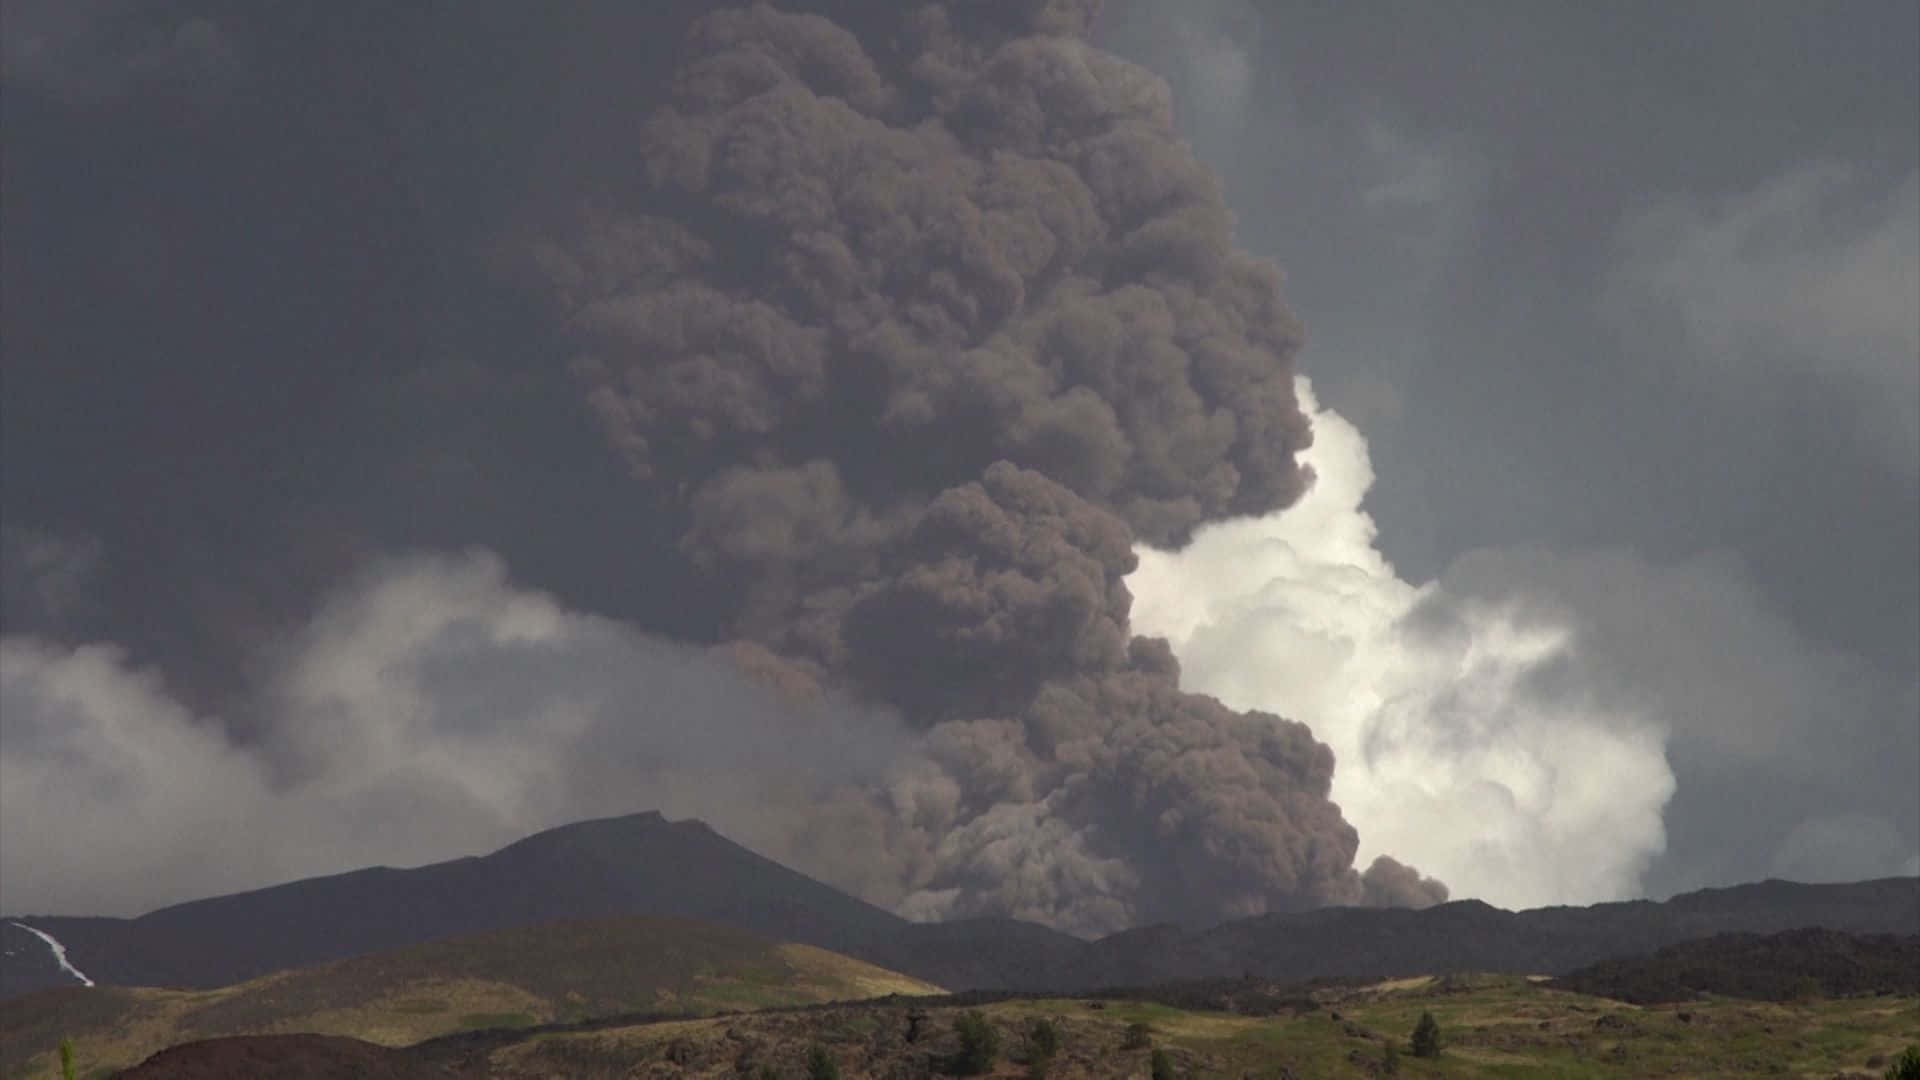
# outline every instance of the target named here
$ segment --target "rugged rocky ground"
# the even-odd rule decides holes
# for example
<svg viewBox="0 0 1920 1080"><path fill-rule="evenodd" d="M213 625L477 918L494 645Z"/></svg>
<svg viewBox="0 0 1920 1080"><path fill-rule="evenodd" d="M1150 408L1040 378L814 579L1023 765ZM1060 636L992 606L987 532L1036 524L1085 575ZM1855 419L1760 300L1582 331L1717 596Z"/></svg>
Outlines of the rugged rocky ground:
<svg viewBox="0 0 1920 1080"><path fill-rule="evenodd" d="M1248 986L1249 1000L1291 1002L1276 1015L1186 1009L1147 1000L1018 997L995 1000L888 1001L656 1022L609 1021L533 1030L467 1033L396 1050L294 1040L225 1040L176 1048L122 1075L143 1080L225 1076L579 1078L619 1077L802 1078L816 1046L849 1078L923 1078L958 1074L956 1018L977 1010L999 1038L989 1076L1034 1076L1036 1021L1050 1022L1059 1044L1044 1073L1055 1080L1148 1077L1157 1051L1175 1076L1196 1078L1373 1077L1392 1071L1410 1077L1528 1076L1581 1077L1710 1076L1878 1077L1920 1030L1920 997L1892 995L1768 1004L1728 998L1646 1007L1554 989L1524 977L1416 978L1309 990ZM1407 1038L1423 1011L1438 1019L1444 1046L1438 1058L1413 1058Z"/></svg>

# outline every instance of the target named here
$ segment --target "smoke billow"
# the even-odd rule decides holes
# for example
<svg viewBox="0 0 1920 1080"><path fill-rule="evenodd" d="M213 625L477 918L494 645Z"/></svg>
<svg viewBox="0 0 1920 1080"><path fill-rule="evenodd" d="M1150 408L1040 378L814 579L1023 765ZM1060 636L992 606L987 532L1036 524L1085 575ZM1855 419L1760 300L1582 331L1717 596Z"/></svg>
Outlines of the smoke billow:
<svg viewBox="0 0 1920 1080"><path fill-rule="evenodd" d="M1150 920L1191 921L1338 902L1432 902L1445 890L1389 859L1356 873L1357 834L1329 799L1335 760L1303 725L1184 692L1168 646L1129 633L1134 542L1178 547L1210 520L1269 513L1295 502L1312 480L1297 458L1311 438L1293 383L1300 328L1280 300L1278 271L1234 249L1218 184L1174 134L1165 84L1080 40L1097 4L1025 1L872 6L855 20L756 7L712 13L693 24L665 99L605 136L632 142L632 166L555 219L517 234L518 266L557 313L578 378L609 441L680 519L680 549L728 604L724 636L785 679L896 706L925 735L884 784L844 792L814 818L871 837L868 893L923 917L1005 913L1094 932Z"/></svg>

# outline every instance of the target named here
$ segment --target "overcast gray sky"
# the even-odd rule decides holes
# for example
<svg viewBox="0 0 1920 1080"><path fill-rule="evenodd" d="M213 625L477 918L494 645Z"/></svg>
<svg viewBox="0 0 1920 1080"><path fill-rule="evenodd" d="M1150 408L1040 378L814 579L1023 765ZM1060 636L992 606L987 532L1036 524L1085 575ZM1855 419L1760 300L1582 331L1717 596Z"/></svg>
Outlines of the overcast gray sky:
<svg viewBox="0 0 1920 1080"><path fill-rule="evenodd" d="M1200 156L1222 173L1244 243L1287 269L1289 299L1309 328L1302 364L1326 403L1358 424L1378 475L1367 504L1379 526L1378 547L1410 582L1450 576L1462 588L1547 590L1578 609L1623 679L1656 690L1676 734L1668 750L1678 784L1666 817L1669 847L1644 880L1651 893L1807 867L1803 821L1857 815L1835 853L1884 845L1890 869L1920 845L1920 808L1910 782L1920 751L1920 159L1920 4L1893 3L1262 3L1257 0L1118 0L1105 10L1104 42L1167 77Z"/></svg>
<svg viewBox="0 0 1920 1080"><path fill-rule="evenodd" d="M1297 361L1321 413L1320 489L1275 531L1232 534L1135 580L1140 619L1175 638L1191 686L1308 721L1348 762L1334 777L1362 843L1503 902L1597 899L1780 876L1837 880L1920 869L1920 230L1920 6L1909 2L1285 2L1108 0L1096 40L1168 80L1179 129L1222 180L1241 246L1279 262L1308 340ZM675 5L246 5L213 0L16 0L6 10L0 191L0 519L10 812L31 792L62 842L8 845L1 902L119 911L357 862L416 862L470 852L569 816L640 809L605 765L607 747L651 764L644 796L797 860L810 856L724 794L765 774L765 754L733 763L725 747L771 729L766 705L665 640L712 642L725 617L688 569L673 529L597 433L536 306L499 271L499 249L519 225L636 166L631 108L666 80L677 39L642 26ZM666 668L689 672L672 700L732 709L738 736L683 743L671 718L605 729ZM75 855L151 819L138 848L199 843L170 863L109 874ZM461 672L542 672L549 681L488 710ZM1417 834L1439 807L1510 831L1481 844ZM58 808L47 761L125 802ZM828 725L878 747L905 745L889 720L846 709ZM300 847L271 842L343 802L360 806ZM516 759L538 776L580 776L575 797L544 801ZM405 767L375 778L336 763L378 759L383 747ZM826 777L880 768L869 754L814 766Z"/></svg>

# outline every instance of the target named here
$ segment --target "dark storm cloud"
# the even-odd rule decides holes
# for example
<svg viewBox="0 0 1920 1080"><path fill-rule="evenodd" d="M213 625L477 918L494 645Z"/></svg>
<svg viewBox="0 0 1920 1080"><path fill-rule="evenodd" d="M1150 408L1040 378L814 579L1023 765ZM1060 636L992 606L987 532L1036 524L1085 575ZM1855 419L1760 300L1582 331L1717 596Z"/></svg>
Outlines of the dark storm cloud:
<svg viewBox="0 0 1920 1080"><path fill-rule="evenodd" d="M8 6L5 36L0 38L0 72L8 82L78 103L96 103L128 94L161 92L182 93L191 98L218 95L234 82L242 61L232 41L216 19L182 12L178 5L127 0L21 0Z"/></svg>
<svg viewBox="0 0 1920 1080"><path fill-rule="evenodd" d="M22 623L49 631L75 623L86 616L99 601L92 593L105 555L99 538L86 535L63 537L0 524L0 590L7 598L7 607Z"/></svg>
<svg viewBox="0 0 1920 1080"><path fill-rule="evenodd" d="M239 58L222 94L122 79L113 93L76 93L8 60L0 175L0 262L6 303L0 305L0 495L8 528L45 536L97 538L103 554L93 584L95 604L57 628L66 639L113 638L194 704L240 724L237 695L267 641L302 624L329 585L379 551L487 543L560 596L610 606L677 588L681 568L664 559L609 577L616 544L557 523L592 519L646 537L646 506L612 497L630 484L583 426L575 392L547 358L542 327L488 276L482 254L502 219L547 189L535 182L550 145L570 138L541 105L606 104L645 79L647 51L663 47L644 20L611 8L564 20L513 4L469 5L459 21L377 3L294 8L205 3L10 5L4 28L9 58L24 49L104 56L209 20ZM51 630L9 586L0 620L10 630ZM608 39L628 41L621 58L573 68L565 60L609 48ZM662 605L688 614L669 630L701 632L697 604ZM654 5L649 19L683 26L687 15Z"/></svg>

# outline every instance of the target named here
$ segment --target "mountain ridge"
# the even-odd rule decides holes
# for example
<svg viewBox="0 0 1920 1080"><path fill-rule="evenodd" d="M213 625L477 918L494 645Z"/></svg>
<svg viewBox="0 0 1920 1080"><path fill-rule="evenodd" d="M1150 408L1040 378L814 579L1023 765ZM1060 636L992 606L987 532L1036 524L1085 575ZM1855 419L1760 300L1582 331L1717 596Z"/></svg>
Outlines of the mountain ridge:
<svg viewBox="0 0 1920 1080"><path fill-rule="evenodd" d="M560 920L643 914L682 917L730 925L774 938L833 948L907 925L906 920L807 877L726 839L700 822L674 822L652 811L570 823L524 837L486 855L466 856L413 868L369 867L170 905L130 919L23 916L19 919L59 937L77 967L105 983L211 988L280 970L441 938ZM10 996L23 990L10 962L0 973L0 993Z"/></svg>
<svg viewBox="0 0 1920 1080"><path fill-rule="evenodd" d="M1768 933L1810 927L1858 933L1920 934L1920 877L1831 885L1770 881L1708 889L1671 898L1507 911L1471 898L1424 909L1331 908L1254 916L1192 931L1171 925L1134 928L1091 942L1039 925L1001 917L917 924L752 852L697 820L673 821L650 811L564 825L527 836L490 853L404 869L372 867L176 904L130 919L21 915L20 920L59 938L75 966L102 984L204 988L226 985L275 971L466 934L556 921L644 915L718 923L781 941L819 946L950 988L1064 990L1252 973L1271 978L1477 971L1558 974L1606 959L1722 932ZM0 919L10 952L0 963L0 998L72 981L53 967L48 949Z"/></svg>

